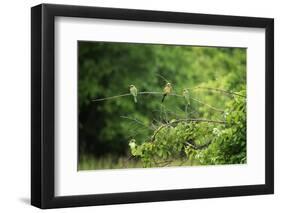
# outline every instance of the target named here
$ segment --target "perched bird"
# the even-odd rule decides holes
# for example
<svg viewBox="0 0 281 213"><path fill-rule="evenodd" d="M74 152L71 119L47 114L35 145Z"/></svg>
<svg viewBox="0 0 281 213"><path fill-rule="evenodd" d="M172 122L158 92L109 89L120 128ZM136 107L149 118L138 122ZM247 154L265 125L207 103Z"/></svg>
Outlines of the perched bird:
<svg viewBox="0 0 281 213"><path fill-rule="evenodd" d="M186 102L186 105L190 105L190 97L188 89L184 89L183 92L183 96Z"/></svg>
<svg viewBox="0 0 281 213"><path fill-rule="evenodd" d="M163 103L166 96L171 93L172 89L172 87L170 83L167 83L164 88L163 90L163 94L162 103Z"/></svg>
<svg viewBox="0 0 281 213"><path fill-rule="evenodd" d="M130 92L134 98L134 102L137 103L137 93L138 93L137 89L134 85L130 85L129 89L130 91Z"/></svg>
<svg viewBox="0 0 281 213"><path fill-rule="evenodd" d="M129 146L132 150L135 149L136 145L136 140L135 139L131 139L129 142Z"/></svg>

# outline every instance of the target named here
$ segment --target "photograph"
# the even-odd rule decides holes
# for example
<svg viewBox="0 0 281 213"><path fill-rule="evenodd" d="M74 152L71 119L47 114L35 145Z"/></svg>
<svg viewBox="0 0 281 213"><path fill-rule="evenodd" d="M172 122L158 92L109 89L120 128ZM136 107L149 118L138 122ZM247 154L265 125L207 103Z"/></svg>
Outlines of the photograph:
<svg viewBox="0 0 281 213"><path fill-rule="evenodd" d="M229 11L223 15L220 11L209 11L210 5L200 13L190 10L161 10L120 7L52 4L44 3L31 7L31 70L30 89L31 111L30 170L30 201L31 205L43 209L122 204L200 199L231 197L274 194L274 125L276 121L274 116L274 18L263 17L256 13L239 13ZM258 202L246 202L250 210ZM15 95L8 95L19 102ZM225 204L226 209L232 205ZM198 208L197 201L194 209Z"/></svg>
<svg viewBox="0 0 281 213"><path fill-rule="evenodd" d="M78 59L78 150L78 171L94 170L143 168L154 168L186 166L199 166L241 164L247 164L247 111L246 87L247 65L247 48L232 47L194 46L178 44L157 44L87 41L77 41Z"/></svg>

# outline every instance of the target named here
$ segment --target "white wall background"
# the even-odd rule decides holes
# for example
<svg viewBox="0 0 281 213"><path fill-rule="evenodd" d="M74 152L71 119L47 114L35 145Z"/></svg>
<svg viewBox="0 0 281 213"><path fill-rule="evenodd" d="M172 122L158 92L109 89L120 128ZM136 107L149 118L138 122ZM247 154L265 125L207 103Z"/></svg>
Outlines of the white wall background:
<svg viewBox="0 0 281 213"><path fill-rule="evenodd" d="M23 1L17 0L1 1L0 14L0 86L0 144L0 212L39 212L40 210L29 205L30 189L30 7L43 2L36 0ZM281 51L281 17L279 0L253 1L237 0L233 1L217 0L208 1L198 0L194 1L180 0L148 0L121 0L117 1L111 0L104 1L100 0L61 0L53 1L45 0L44 3L70 4L76 4L94 6L117 7L140 9L161 10L217 14L270 17L275 18L275 116L275 195L255 196L230 198L208 199L181 201L118 205L49 210L52 212L130 212L170 212L174 211L197 212L229 212L275 212L281 207L281 170L280 166L281 158L279 154L281 134L281 119L280 115L281 111L280 87L281 76L279 71L281 67L279 59Z"/></svg>

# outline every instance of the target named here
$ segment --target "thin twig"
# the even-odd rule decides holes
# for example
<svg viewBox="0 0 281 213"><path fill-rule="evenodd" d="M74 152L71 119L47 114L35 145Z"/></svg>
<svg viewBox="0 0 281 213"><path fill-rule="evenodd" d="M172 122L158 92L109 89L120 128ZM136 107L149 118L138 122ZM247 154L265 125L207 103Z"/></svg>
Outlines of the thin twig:
<svg viewBox="0 0 281 213"><path fill-rule="evenodd" d="M222 124L226 124L226 122L219 120L213 120L201 118L197 119L189 118L191 119L179 119L172 122L171 123L186 122L202 122L213 123Z"/></svg>
<svg viewBox="0 0 281 213"><path fill-rule="evenodd" d="M119 116L122 118L130 120L135 122L151 130L156 130L146 125L142 122L134 118L129 117L125 116Z"/></svg>
<svg viewBox="0 0 281 213"><path fill-rule="evenodd" d="M117 98L122 97L129 96L133 96L129 93L125 93L127 94L123 94L109 97L97 99L92 100L92 102L96 102L108 100Z"/></svg>
<svg viewBox="0 0 281 213"><path fill-rule="evenodd" d="M147 126L143 126L143 124L141 128L138 124L138 123L135 124L139 126L136 126L130 129L129 132L128 136L126 137L127 139L134 138L142 133L139 132L142 132L147 131L148 127ZM154 127L153 125L153 129L156 129L155 125Z"/></svg>
<svg viewBox="0 0 281 213"><path fill-rule="evenodd" d="M182 117L182 114L179 114L168 109L169 110L166 110L167 115L168 114L175 115L177 118ZM153 110L153 112L157 112L161 113L161 111L159 110Z"/></svg>
<svg viewBox="0 0 281 213"><path fill-rule="evenodd" d="M208 87L198 86L199 87L189 88L190 90L203 89L208 90L215 91L231 95L234 95L246 98L246 96L233 92L221 89L216 88L212 88Z"/></svg>
<svg viewBox="0 0 281 213"><path fill-rule="evenodd" d="M165 77L160 74L157 73L156 75L163 79L167 84L169 82Z"/></svg>
<svg viewBox="0 0 281 213"><path fill-rule="evenodd" d="M195 101L201 104L206 106L215 111L222 113L224 113L224 110L219 109L208 104L201 101L197 99L193 98L190 97L190 99Z"/></svg>

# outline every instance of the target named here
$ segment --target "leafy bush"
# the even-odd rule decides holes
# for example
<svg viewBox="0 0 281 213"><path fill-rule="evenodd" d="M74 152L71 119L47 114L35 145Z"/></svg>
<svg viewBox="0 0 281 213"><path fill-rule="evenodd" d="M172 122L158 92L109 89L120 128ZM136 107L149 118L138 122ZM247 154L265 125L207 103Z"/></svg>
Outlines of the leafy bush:
<svg viewBox="0 0 281 213"><path fill-rule="evenodd" d="M243 97L237 96L227 103L225 111L222 115L223 121L219 121L202 119L175 119L159 125L148 140L144 142L137 143L134 139L130 140L129 144L132 155L141 159L143 163L144 167L159 166L163 166L168 165L177 159L180 165L181 164L187 161L194 161L201 165L230 164L238 164L246 162L246 99ZM240 94L244 96L245 90Z"/></svg>

